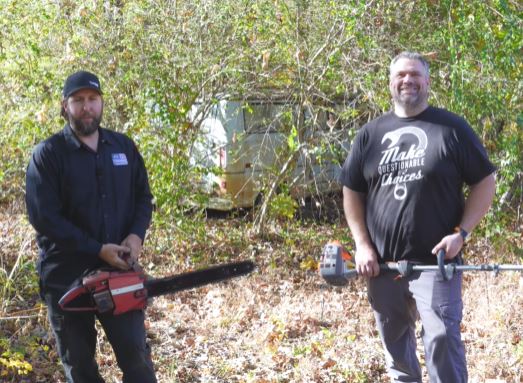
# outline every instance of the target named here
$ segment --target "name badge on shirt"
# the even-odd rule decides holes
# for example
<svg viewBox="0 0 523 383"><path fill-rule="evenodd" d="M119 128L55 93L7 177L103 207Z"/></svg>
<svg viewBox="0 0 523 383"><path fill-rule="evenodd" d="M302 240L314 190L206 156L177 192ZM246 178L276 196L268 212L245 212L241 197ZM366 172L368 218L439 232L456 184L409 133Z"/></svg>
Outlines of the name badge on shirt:
<svg viewBox="0 0 523 383"><path fill-rule="evenodd" d="M128 165L127 157L126 157L125 153L113 153L112 156L113 165L116 166L124 166Z"/></svg>

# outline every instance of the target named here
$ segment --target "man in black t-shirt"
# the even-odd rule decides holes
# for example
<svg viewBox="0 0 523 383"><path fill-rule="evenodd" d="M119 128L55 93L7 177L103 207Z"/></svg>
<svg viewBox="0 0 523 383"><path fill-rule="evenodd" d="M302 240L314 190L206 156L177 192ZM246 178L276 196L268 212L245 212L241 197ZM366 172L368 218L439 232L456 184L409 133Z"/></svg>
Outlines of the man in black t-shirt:
<svg viewBox="0 0 523 383"><path fill-rule="evenodd" d="M404 260L426 264L436 264L435 254L441 249L445 250L447 260L451 261L459 254L466 238L490 208L495 190L495 170L478 138L464 119L446 110L428 106L429 64L420 54L405 51L393 59L390 66L390 89L394 104L394 110L368 123L359 131L342 171L341 180L343 187L345 215L356 244L355 262L358 273L368 278L368 294L385 351L388 372L394 382L421 382L421 370L416 354L415 321L419 314L423 327L421 335L424 343L426 364L431 382L467 382L468 377L464 349L460 333L460 323L462 318L461 273L449 281L444 281L438 272L417 272L399 279L392 273L379 273L379 263ZM463 184L469 185L469 196L464 199Z"/></svg>

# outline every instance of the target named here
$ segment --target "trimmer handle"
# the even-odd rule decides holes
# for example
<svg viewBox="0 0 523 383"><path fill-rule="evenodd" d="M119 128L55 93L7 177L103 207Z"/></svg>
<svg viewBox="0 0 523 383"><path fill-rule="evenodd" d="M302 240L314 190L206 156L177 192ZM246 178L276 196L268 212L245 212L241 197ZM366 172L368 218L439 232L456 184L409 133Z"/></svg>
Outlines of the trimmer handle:
<svg viewBox="0 0 523 383"><path fill-rule="evenodd" d="M460 254L457 255L454 262L447 263L446 265L444 260L446 253L444 249L440 249L437 253L437 262L441 276L442 276L443 280L447 281L452 279L456 271L456 265L462 265L463 261Z"/></svg>

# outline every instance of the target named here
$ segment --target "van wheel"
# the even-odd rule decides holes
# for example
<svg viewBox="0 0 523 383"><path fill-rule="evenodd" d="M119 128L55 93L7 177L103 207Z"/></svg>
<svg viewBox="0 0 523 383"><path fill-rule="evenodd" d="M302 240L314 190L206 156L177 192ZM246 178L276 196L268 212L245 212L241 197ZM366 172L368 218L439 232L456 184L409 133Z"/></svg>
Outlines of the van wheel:
<svg viewBox="0 0 523 383"><path fill-rule="evenodd" d="M258 193L254 201L253 207L258 207L263 203L264 199L263 193Z"/></svg>

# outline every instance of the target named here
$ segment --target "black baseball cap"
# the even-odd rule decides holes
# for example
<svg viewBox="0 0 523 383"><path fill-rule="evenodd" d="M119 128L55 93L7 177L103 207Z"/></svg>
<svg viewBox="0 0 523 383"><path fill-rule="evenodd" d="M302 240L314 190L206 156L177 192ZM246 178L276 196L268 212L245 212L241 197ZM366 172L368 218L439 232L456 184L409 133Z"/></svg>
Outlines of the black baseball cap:
<svg viewBox="0 0 523 383"><path fill-rule="evenodd" d="M85 71L78 71L69 76L66 80L64 85L63 92L63 98L66 99L74 93L82 89L92 89L97 91L101 96L102 92L101 89L100 82L97 76L89 72Z"/></svg>

